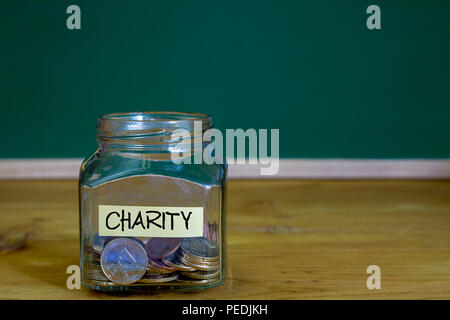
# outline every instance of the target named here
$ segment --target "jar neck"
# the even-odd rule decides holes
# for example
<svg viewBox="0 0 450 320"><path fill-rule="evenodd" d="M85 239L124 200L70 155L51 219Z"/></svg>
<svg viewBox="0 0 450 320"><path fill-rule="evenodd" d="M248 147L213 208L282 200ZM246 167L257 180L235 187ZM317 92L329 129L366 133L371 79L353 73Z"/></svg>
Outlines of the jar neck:
<svg viewBox="0 0 450 320"><path fill-rule="evenodd" d="M204 131L212 127L211 117L203 114L172 112L136 112L134 113L124 113L108 114L99 118L97 128L98 130L97 139L99 143L100 150L106 150L139 153L153 154L156 158L160 157L164 160L166 158L170 158L170 154L174 152L184 152L189 149L192 152L200 151L191 147L198 145L197 141L201 141L202 137Z"/></svg>

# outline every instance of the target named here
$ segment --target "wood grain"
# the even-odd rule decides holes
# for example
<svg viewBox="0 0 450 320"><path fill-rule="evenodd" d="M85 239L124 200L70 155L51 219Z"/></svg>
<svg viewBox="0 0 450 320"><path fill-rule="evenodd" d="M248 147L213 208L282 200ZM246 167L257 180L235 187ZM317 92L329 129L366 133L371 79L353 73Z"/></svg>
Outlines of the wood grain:
<svg viewBox="0 0 450 320"><path fill-rule="evenodd" d="M7 299L252 299L450 299L450 181L266 181L230 181L228 187L227 217L228 253L227 281L220 287L194 292L151 292L147 294L120 295L94 292L88 289L68 290L66 286L66 266L79 264L77 181L0 181L0 232L22 224L35 223L37 227L26 248L18 251L0 254L0 298ZM374 264L381 267L381 290L369 290L366 286L366 267Z"/></svg>

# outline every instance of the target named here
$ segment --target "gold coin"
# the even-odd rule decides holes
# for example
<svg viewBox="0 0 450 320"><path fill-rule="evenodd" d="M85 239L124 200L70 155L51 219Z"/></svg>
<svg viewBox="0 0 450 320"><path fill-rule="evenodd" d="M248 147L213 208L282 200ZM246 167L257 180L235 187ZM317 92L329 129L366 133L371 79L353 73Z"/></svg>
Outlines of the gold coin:
<svg viewBox="0 0 450 320"><path fill-rule="evenodd" d="M218 271L208 272L202 271L186 272L182 272L182 275L194 279L212 279L218 277L220 273L220 270L216 270Z"/></svg>
<svg viewBox="0 0 450 320"><path fill-rule="evenodd" d="M160 268L158 268L154 266L149 263L147 266L147 270L146 273L153 274L161 275L162 274L171 274L175 272L176 271L164 269Z"/></svg>
<svg viewBox="0 0 450 320"><path fill-rule="evenodd" d="M180 278L176 281L180 283L180 284L191 285L208 284L212 283L217 282L220 280L220 277L216 277L218 278L200 280L196 280L188 278Z"/></svg>
<svg viewBox="0 0 450 320"><path fill-rule="evenodd" d="M168 275L162 275L148 276L146 275L137 282L138 283L158 283L174 281L178 279L178 275L177 273L172 275L166 276Z"/></svg>
<svg viewBox="0 0 450 320"><path fill-rule="evenodd" d="M101 281L89 279L83 279L84 283L93 286L107 287L110 286L121 286L110 281Z"/></svg>
<svg viewBox="0 0 450 320"><path fill-rule="evenodd" d="M184 264L188 266L197 270L206 271L213 271L219 269L220 265L219 264L215 265L211 265L199 264L191 262L185 259L184 257L180 256L179 257L180 261Z"/></svg>
<svg viewBox="0 0 450 320"><path fill-rule="evenodd" d="M198 260L194 257L190 255L187 253L182 253L181 256L185 259L192 263L201 265L214 266L219 264L219 260L215 261L210 261Z"/></svg>
<svg viewBox="0 0 450 320"><path fill-rule="evenodd" d="M83 263L83 270L87 269L90 270L97 270L97 269L101 270L101 266L100 264L92 263Z"/></svg>
<svg viewBox="0 0 450 320"><path fill-rule="evenodd" d="M192 268L187 266L180 262L178 257L176 253L174 253L168 257L162 258L162 262L167 265L172 267L180 271L194 271L196 270Z"/></svg>
<svg viewBox="0 0 450 320"><path fill-rule="evenodd" d="M84 274L83 276L86 281L86 279L91 280L102 281L109 282L109 280L106 276L102 275L92 275L94 274L90 275Z"/></svg>
<svg viewBox="0 0 450 320"><path fill-rule="evenodd" d="M90 271L84 270L83 273L85 275L90 275L103 276L107 277L106 276L102 271Z"/></svg>
<svg viewBox="0 0 450 320"><path fill-rule="evenodd" d="M196 255L189 251L181 249L182 255L190 257L194 260L206 263L218 263L219 261L219 256L215 256L209 257Z"/></svg>
<svg viewBox="0 0 450 320"><path fill-rule="evenodd" d="M83 275L88 276L94 276L105 277L107 276L103 274L105 273L95 272L83 272Z"/></svg>

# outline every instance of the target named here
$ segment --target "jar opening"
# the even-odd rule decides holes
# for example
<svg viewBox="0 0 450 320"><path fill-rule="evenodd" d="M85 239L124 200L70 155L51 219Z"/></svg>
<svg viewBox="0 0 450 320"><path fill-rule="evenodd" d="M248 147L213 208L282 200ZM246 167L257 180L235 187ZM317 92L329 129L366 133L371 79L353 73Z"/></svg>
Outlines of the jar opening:
<svg viewBox="0 0 450 320"><path fill-rule="evenodd" d="M114 113L103 115L99 120L108 121L135 121L142 122L140 121L152 122L175 121L192 121L197 120L201 121L210 119L209 115L198 113L176 112L154 111L156 112L141 112L119 113Z"/></svg>
<svg viewBox="0 0 450 320"><path fill-rule="evenodd" d="M104 115L98 119L98 133L97 137L101 146L125 149L165 149L180 141L171 139L172 132L179 129L184 129L192 138L197 139L194 135L195 123L201 122L201 131L203 132L212 127L211 117L205 114L197 113L156 111L154 112L145 112L113 113Z"/></svg>

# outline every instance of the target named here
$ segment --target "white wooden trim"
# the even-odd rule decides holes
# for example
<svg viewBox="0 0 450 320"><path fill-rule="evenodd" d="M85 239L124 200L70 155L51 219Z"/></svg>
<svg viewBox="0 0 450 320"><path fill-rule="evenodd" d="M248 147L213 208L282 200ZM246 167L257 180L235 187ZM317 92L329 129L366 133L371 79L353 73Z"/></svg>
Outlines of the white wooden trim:
<svg viewBox="0 0 450 320"><path fill-rule="evenodd" d="M0 179L6 180L7 179L73 179L78 177L80 166L83 159L0 159Z"/></svg>
<svg viewBox="0 0 450 320"><path fill-rule="evenodd" d="M450 160L404 160L382 160L366 159L362 160L350 159L281 159L278 173L273 176L261 176L259 173L259 166L243 165L238 165L230 166L230 177L235 178L289 178L312 179L399 179L405 178L420 179L446 179L450 178Z"/></svg>
<svg viewBox="0 0 450 320"><path fill-rule="evenodd" d="M428 160L429 159L389 160L367 159L362 160L352 159L280 159L278 174L272 175L260 175L260 164L254 165L247 164L239 165L235 164L229 166L229 178L234 179L284 179L288 178L309 179L450 179L450 159ZM11 179L74 179L78 177L81 159L1 159L0 164L0 179L4 180Z"/></svg>

